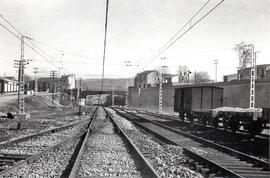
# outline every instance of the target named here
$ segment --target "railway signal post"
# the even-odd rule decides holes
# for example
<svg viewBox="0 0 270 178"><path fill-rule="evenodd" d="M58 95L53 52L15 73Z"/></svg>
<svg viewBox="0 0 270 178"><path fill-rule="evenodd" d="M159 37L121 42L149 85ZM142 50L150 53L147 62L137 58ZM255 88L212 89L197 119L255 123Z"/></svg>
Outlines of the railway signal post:
<svg viewBox="0 0 270 178"><path fill-rule="evenodd" d="M37 80L37 76L38 70L37 72L38 68L36 67L32 68L34 69L35 79L35 93L38 92L38 85Z"/></svg>
<svg viewBox="0 0 270 178"><path fill-rule="evenodd" d="M57 71L56 70L52 70L51 72L50 70L50 76L53 80L52 84L53 82L52 93L52 108L54 104L54 95L56 88L55 83L55 79L58 75Z"/></svg>

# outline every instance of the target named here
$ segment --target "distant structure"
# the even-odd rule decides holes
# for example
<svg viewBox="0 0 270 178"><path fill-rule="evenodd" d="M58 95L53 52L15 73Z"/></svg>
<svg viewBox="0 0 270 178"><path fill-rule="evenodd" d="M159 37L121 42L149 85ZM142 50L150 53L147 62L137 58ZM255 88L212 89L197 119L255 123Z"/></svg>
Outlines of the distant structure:
<svg viewBox="0 0 270 178"><path fill-rule="evenodd" d="M156 70L147 70L137 74L134 80L134 84L135 88L146 88L155 87L159 85L159 72ZM172 79L175 77L177 77L177 75L167 74L162 74L162 84L165 86L172 86Z"/></svg>
<svg viewBox="0 0 270 178"><path fill-rule="evenodd" d="M231 74L223 76L223 77L224 82L229 82L235 80L239 79L238 78L238 75L236 74Z"/></svg>
<svg viewBox="0 0 270 178"><path fill-rule="evenodd" d="M224 82L229 82L235 80L248 80L250 79L250 75L251 69L250 67L239 70L237 70L237 74L232 74L223 76ZM262 65L256 65L256 80L270 80L270 64L264 64Z"/></svg>
<svg viewBox="0 0 270 178"><path fill-rule="evenodd" d="M261 80L270 79L270 64L265 64L261 65L256 65L256 76L255 76L257 80ZM250 67L248 68L244 68L241 73L240 69L239 71L238 69L237 73L239 77L239 78L237 79L242 80L250 79L250 73L251 69Z"/></svg>
<svg viewBox="0 0 270 178"><path fill-rule="evenodd" d="M38 87L38 91L41 92L48 92L52 93L54 92L56 93L58 91L54 91L58 88L54 86L57 84L58 78L56 77L55 79L51 78L39 78L37 82ZM63 75L59 80L60 83L58 84L60 85L59 88L61 92L62 92L69 89L74 89L75 87L75 75L73 74L69 74L71 75ZM35 88L35 80L31 80L33 81L29 81L29 84L27 90L34 90Z"/></svg>
<svg viewBox="0 0 270 178"><path fill-rule="evenodd" d="M1 94L10 93L14 93L18 92L19 86L19 84L17 80L13 77L0 77L0 92Z"/></svg>
<svg viewBox="0 0 270 178"><path fill-rule="evenodd" d="M147 88L156 86L156 85L158 82L159 81L158 76L158 71L154 70L147 70L137 74L134 80L134 84L136 88Z"/></svg>

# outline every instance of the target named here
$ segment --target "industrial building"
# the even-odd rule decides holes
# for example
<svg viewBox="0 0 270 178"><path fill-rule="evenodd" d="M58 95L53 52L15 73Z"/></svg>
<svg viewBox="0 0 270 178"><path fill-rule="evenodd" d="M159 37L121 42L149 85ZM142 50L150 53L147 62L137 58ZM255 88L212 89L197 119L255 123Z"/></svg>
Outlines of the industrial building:
<svg viewBox="0 0 270 178"><path fill-rule="evenodd" d="M11 77L0 77L0 93L2 94L9 93L13 93L18 92L19 86L18 82L15 78Z"/></svg>
<svg viewBox="0 0 270 178"><path fill-rule="evenodd" d="M224 83L225 82L229 82L235 80L249 80L251 75L250 70L251 72L251 68L249 67L250 68L245 68L241 70L237 70L237 72L236 74L232 74L223 76ZM256 80L269 80L270 78L270 64L264 64L260 65L256 65Z"/></svg>
<svg viewBox="0 0 270 178"><path fill-rule="evenodd" d="M58 78L39 78L37 81L38 91L41 92L56 92L58 88L61 91L63 91L67 89L71 89L75 88L75 75L73 74L69 75L63 75L60 79ZM27 85L26 89L29 90L35 90L35 80L34 80L27 82Z"/></svg>

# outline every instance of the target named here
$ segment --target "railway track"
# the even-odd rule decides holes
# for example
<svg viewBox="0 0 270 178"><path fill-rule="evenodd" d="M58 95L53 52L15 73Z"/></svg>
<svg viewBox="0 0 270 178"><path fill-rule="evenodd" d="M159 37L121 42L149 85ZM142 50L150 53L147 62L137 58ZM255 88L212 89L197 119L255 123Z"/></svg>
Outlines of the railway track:
<svg viewBox="0 0 270 178"><path fill-rule="evenodd" d="M74 160L66 170L64 176L67 177L102 177L106 176L115 177L159 177L150 164L148 163L143 155L130 140L126 134L122 130L114 121L109 113L106 112L103 108L99 107L97 114L88 130L86 135L80 145L73 154L74 156Z"/></svg>
<svg viewBox="0 0 270 178"><path fill-rule="evenodd" d="M207 177L232 177L265 178L270 178L269 163L263 161L256 158L221 145L219 145L201 138L182 132L178 130L158 123L153 121L148 120L127 112L120 110L116 110L118 114L132 121L137 125L158 138L165 142L170 143L176 145L183 146L184 152L189 158L187 162L192 168L198 171Z"/></svg>
<svg viewBox="0 0 270 178"><path fill-rule="evenodd" d="M191 124L190 121L185 120L183 121L184 122L180 121L180 118L174 115L168 115L162 114L146 111L134 109L134 110L132 108L131 112L134 111L138 112L136 113L141 113L158 117L163 118L169 120L180 122L184 125L189 125ZM231 133L232 133L239 136L244 136L242 135L250 136L250 133L247 131L243 130L239 130L235 132L233 132L228 128L227 127L226 131L224 127L219 125L216 129L222 132ZM194 121L192 124L202 128L211 129L215 129L215 128L213 126L206 124L208 125L204 125L201 123ZM254 138L259 140L269 140L269 135L265 134L258 134L257 136L256 134Z"/></svg>
<svg viewBox="0 0 270 178"><path fill-rule="evenodd" d="M155 121L159 123L185 132L211 141L231 148L259 158L267 161L269 160L269 138L267 137L255 136L254 138L252 135L245 133L241 133L237 132L237 133L230 132L220 129L216 129L212 127L206 127L200 124L195 124L197 123L191 124L186 122L182 122L178 119L170 116L154 113L148 112L142 112L136 111L136 115Z"/></svg>
<svg viewBox="0 0 270 178"><path fill-rule="evenodd" d="M87 120L83 120L75 123L69 124L65 126L50 129L37 133L19 138L6 142L0 144L0 177L9 177L8 175L21 167L33 162L51 151L61 147L63 145L74 141L76 142L78 138L82 136L83 132L87 126ZM24 173L22 172L17 172L19 175ZM10 177L16 177L15 175Z"/></svg>

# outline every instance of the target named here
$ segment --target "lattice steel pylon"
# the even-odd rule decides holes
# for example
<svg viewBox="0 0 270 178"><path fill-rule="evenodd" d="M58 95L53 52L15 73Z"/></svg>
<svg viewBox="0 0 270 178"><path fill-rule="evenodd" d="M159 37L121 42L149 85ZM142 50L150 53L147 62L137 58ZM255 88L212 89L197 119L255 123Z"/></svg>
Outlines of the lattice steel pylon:
<svg viewBox="0 0 270 178"><path fill-rule="evenodd" d="M162 113L162 88L163 74L161 70L160 74L159 78L160 76L159 81L160 79L159 86L159 112Z"/></svg>
<svg viewBox="0 0 270 178"><path fill-rule="evenodd" d="M256 53L254 49L254 45L249 45L249 46L251 53L251 70L250 87L250 108L255 108L255 87L256 71Z"/></svg>
<svg viewBox="0 0 270 178"><path fill-rule="evenodd" d="M21 39L21 58L19 62L19 75L18 73L19 77L18 76L19 80L19 84L18 97L19 113L19 114L23 114L24 112L24 69L25 65L24 52L24 37L22 34Z"/></svg>

